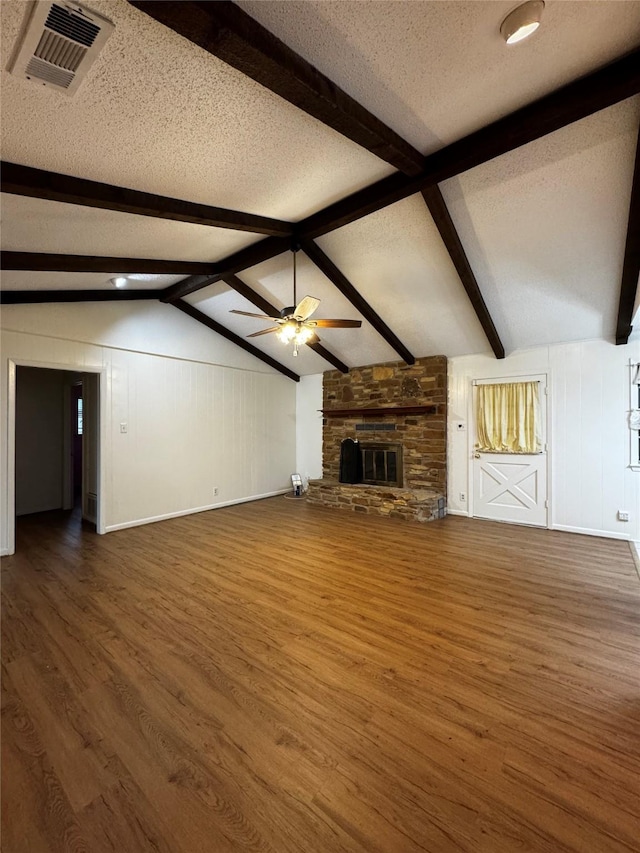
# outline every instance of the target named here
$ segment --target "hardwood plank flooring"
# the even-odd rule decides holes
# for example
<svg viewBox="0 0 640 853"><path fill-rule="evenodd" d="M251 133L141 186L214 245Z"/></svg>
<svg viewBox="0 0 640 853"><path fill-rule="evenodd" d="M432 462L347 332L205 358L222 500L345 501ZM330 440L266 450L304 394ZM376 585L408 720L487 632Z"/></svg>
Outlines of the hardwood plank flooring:
<svg viewBox="0 0 640 853"><path fill-rule="evenodd" d="M452 517L426 525L368 517L274 498L97 537L60 512L19 519L17 555L2 560L2 813L4 853L450 853L631 853L640 851L640 582L627 543Z"/></svg>

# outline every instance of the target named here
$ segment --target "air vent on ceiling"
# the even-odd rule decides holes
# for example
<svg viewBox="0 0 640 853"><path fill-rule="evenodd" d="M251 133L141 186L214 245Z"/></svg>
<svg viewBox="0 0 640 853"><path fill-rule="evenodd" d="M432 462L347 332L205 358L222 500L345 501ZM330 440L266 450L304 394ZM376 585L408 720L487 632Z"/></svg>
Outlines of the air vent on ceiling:
<svg viewBox="0 0 640 853"><path fill-rule="evenodd" d="M34 5L11 71L13 74L43 85L51 86L72 95L78 87L114 29L113 23L100 15L76 3L62 2L43 2L39 0Z"/></svg>

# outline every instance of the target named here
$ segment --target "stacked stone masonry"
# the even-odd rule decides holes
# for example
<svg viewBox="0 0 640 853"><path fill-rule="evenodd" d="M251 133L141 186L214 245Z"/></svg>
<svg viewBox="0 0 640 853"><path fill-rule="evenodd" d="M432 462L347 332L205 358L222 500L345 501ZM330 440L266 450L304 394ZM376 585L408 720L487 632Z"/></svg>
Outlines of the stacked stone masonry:
<svg viewBox="0 0 640 853"><path fill-rule="evenodd" d="M445 517L445 501L443 496L431 490L410 490L363 484L342 484L333 480L310 480L307 496L308 503L407 520L426 522Z"/></svg>
<svg viewBox="0 0 640 853"><path fill-rule="evenodd" d="M356 431L356 424L365 422L363 417L325 417L323 424L323 479L311 482L308 498L313 503L350 508L360 511L426 521L442 516L446 491L446 438L447 360L443 355L418 359L414 365L397 362L355 368L346 374L336 371L325 372L323 383L323 409L327 410L380 407L390 409L375 415L375 423L395 424L395 429ZM349 486L338 483L341 440L349 437L372 443L400 442L403 447L404 481L402 489L365 485ZM396 415L393 408L434 404L437 408L437 414Z"/></svg>

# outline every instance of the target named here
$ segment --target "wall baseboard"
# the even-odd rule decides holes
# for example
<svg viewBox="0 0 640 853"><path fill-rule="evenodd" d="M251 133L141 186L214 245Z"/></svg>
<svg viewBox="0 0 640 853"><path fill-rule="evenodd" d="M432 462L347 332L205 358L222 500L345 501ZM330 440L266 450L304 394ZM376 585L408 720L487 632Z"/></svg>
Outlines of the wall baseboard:
<svg viewBox="0 0 640 853"><path fill-rule="evenodd" d="M603 530L596 530L566 525L551 525L549 529L585 535L629 541L633 551L634 543L639 550L637 559L640 561L640 543L635 543L631 540L629 535ZM468 511L447 508L447 515L472 517Z"/></svg>
<svg viewBox="0 0 640 853"><path fill-rule="evenodd" d="M256 495L245 497L224 502L220 502L195 508L165 514L157 516L134 520L113 525L107 525L105 528L105 533L158 522L197 513L203 512L252 501L259 500L288 493L292 490L288 488Z"/></svg>
<svg viewBox="0 0 640 853"><path fill-rule="evenodd" d="M565 532L574 533L612 539L630 541L630 535L603 530L597 530L566 525L553 524L549 529Z"/></svg>

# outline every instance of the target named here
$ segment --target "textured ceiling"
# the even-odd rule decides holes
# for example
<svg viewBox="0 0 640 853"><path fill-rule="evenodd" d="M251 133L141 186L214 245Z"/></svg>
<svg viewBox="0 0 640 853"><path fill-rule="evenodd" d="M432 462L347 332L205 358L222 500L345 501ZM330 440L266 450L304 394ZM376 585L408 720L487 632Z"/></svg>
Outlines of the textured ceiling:
<svg viewBox="0 0 640 853"><path fill-rule="evenodd" d="M601 112L444 183L442 191L489 308L508 350L581 339L613 338L615 331L636 143L640 118L640 99L635 98Z"/></svg>
<svg viewBox="0 0 640 853"><path fill-rule="evenodd" d="M242 0L237 4L422 152L427 154L495 120L614 59L640 43L640 4L631 0L547 0L542 25L534 37L517 45L506 46L499 32L500 22L516 4L510 0L446 0L442 2L371 2L364 0L334 0L330 2Z"/></svg>
<svg viewBox="0 0 640 853"><path fill-rule="evenodd" d="M9 161L178 198L295 221L394 171L391 167L121 0L95 0L87 5L115 21L115 32L73 99L19 80L5 72L27 7L21 0L2 0L2 157ZM547 0L542 28L528 41L507 48L498 33L499 23L514 4L498 1L329 2L240 2L239 5L425 154L431 152L640 45L640 2ZM615 328L640 102L636 97L447 181L440 186L506 351L568 340L612 337ZM488 352L490 347L421 196L414 196L318 239L320 246L415 356ZM256 235L3 194L3 250L215 261L261 238ZM322 330L322 342L349 366L395 359L399 356L365 320L361 330ZM243 337L263 327L262 321L230 315L230 308L262 312L220 283L190 296L188 301ZM240 277L278 308L292 303L291 255L284 255L240 273ZM306 258L300 256L298 293L322 298L316 317L361 318L354 308ZM2 289L108 288L111 274L5 272ZM271 335L251 340L257 347L303 375L328 369L328 363L306 347L296 358ZM135 287L164 287L180 278L166 276L135 283Z"/></svg>
<svg viewBox="0 0 640 853"><path fill-rule="evenodd" d="M260 235L248 234L236 231L92 208L2 193L2 246L4 250L21 251L34 251L33 244L34 234L38 235L38 252L106 256L206 261L215 261L259 239Z"/></svg>
<svg viewBox="0 0 640 853"><path fill-rule="evenodd" d="M119 275L117 269L110 273L81 273L33 271L2 271L2 290L30 290L110 290L114 287L110 282L110 278ZM178 275L146 275L122 273L130 282L130 287L134 289L147 290L161 289L169 286L181 280L184 276Z"/></svg>
<svg viewBox="0 0 640 853"><path fill-rule="evenodd" d="M115 30L76 95L71 98L11 77L3 68L2 81L3 126L2 135L3 159L140 190L280 218L300 218L334 198L338 198L394 171L381 161L132 7L123 0L94 0L86 5L115 22ZM2 17L2 56L10 58L28 5L20 0L4 0L0 5ZM330 188L327 184L327 169L331 170Z"/></svg>

